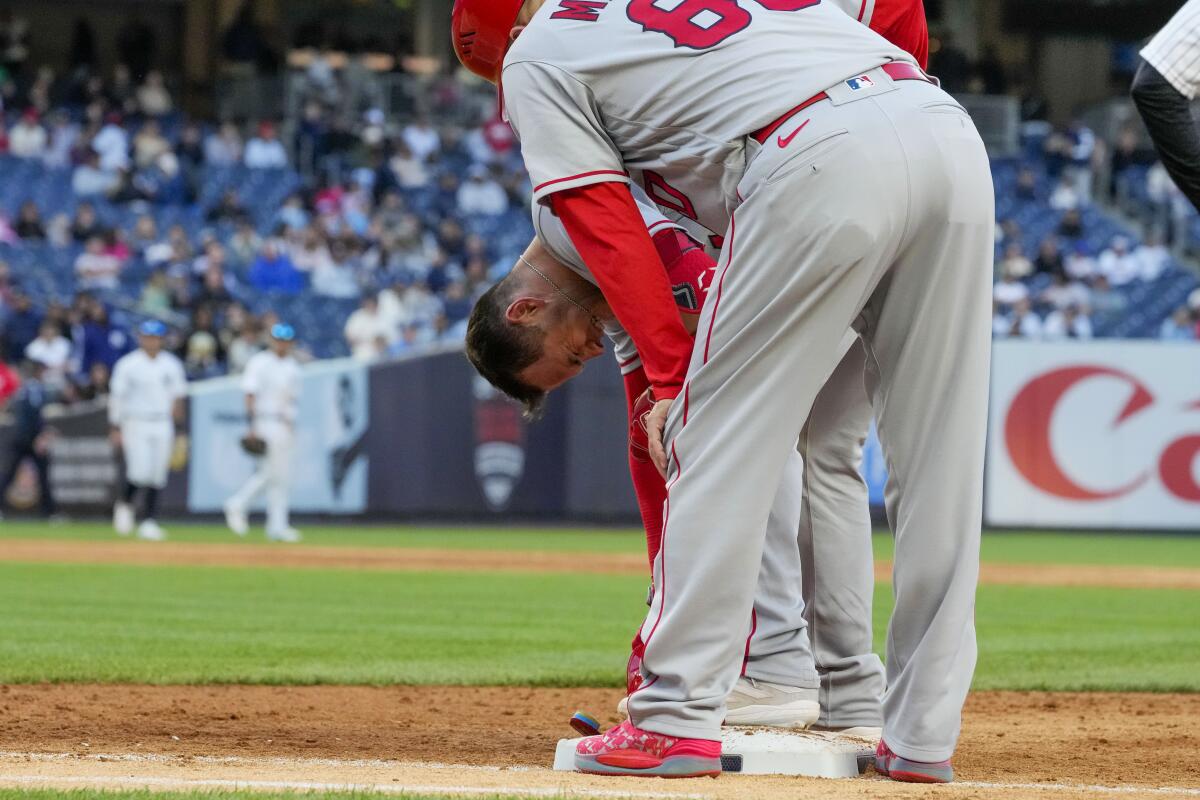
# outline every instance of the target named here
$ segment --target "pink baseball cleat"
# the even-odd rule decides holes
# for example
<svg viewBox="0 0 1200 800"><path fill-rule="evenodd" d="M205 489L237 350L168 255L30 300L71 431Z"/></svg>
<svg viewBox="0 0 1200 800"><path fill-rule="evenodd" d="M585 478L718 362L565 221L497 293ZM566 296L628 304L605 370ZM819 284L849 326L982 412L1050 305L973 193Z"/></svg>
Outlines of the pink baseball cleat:
<svg viewBox="0 0 1200 800"><path fill-rule="evenodd" d="M954 772L949 760L938 762L921 762L908 760L892 752L885 742L881 740L877 747L875 757L875 771L882 775L901 782L926 783L951 783L954 778Z"/></svg>
<svg viewBox="0 0 1200 800"><path fill-rule="evenodd" d="M716 777L721 773L721 741L698 739L681 739L636 728L628 719L606 733L582 739L576 746L575 767L577 771L591 774L678 778L709 776Z"/></svg>

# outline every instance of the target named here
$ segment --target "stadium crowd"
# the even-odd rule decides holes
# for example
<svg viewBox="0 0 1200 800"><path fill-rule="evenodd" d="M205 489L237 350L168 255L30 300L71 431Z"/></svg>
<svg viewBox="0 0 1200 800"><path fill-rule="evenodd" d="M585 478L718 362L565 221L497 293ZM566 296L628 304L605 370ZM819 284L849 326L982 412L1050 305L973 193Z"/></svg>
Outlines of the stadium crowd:
<svg viewBox="0 0 1200 800"><path fill-rule="evenodd" d="M73 276L67 296L32 292L29 272L0 261L0 346L9 365L27 358L45 366L47 383L67 399L102 394L111 365L133 343L128 329L140 317L162 318L172 325L171 344L195 379L240 371L289 297L312 307L339 309L340 341L331 344L328 330L299 330L317 355L347 353L368 361L434 342L459 340L472 302L508 269L530 231L527 220L528 186L512 131L491 109L470 126L451 123L437 113L469 106L465 86L449 76L428 84L427 114L400 125L375 108L348 110L339 104L341 76L317 59L308 70L302 114L290 124L268 119L210 124L185 117L161 72L118 66L107 78L85 65L68 74L23 66L0 74L6 124L0 130L0 160L37 165L38 175L69 185L69 202L58 208L42 207L31 190L0 218L0 258L25 250L70 258ZM1154 232L1138 243L1121 233L1098 246L1088 218L1094 194L1132 196L1167 205L1174 203L1171 186L1131 134L1106 143L1080 122L1046 134L1014 169L1012 184L996 183L1027 219L1055 219L1053 230L1031 232L1019 213L998 216L994 330L997 337L1091 339L1129 311L1129 287L1153 282L1174 266L1164 237ZM1003 71L986 58L976 64L958 65L951 45L941 51L942 68L969 91L1008 89ZM1200 292L1160 322L1163 339L1196 338L1200 319Z"/></svg>

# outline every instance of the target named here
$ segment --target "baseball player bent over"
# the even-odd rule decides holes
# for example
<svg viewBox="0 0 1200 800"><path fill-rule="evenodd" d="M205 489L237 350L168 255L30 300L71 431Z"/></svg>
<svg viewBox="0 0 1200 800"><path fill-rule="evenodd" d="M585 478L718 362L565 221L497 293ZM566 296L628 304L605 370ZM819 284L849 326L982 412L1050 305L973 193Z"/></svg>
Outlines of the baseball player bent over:
<svg viewBox="0 0 1200 800"><path fill-rule="evenodd" d="M670 474L663 540L655 565L656 592L645 625L644 684L630 699L631 720L577 746L576 768L605 774L682 775L720 774L720 720L741 666L738 641L750 617L764 546L766 518L788 457L822 385L841 357L837 345L851 328L862 338L872 402L891 476L888 505L896 539L895 606L888 634L888 685L876 769L897 780L946 781L976 656L972 605L977 580L988 369L993 198L986 151L966 112L926 77L908 55L819 0L688 0L667 10L648 0L580 4L551 0L504 3L459 0L453 24L460 58L479 73L498 81L503 53L503 96L534 184L534 198L552 207L640 352L657 402L648 419L652 457ZM706 228L726 231L713 295L701 314L695 348L679 320L663 268L627 187L632 177L652 174Z"/></svg>
<svg viewBox="0 0 1200 800"><path fill-rule="evenodd" d="M257 354L247 362L242 381L250 433L266 443L266 453L259 459L256 471L242 488L224 504L224 514L228 526L236 535L243 536L248 532L248 509L257 496L265 491L267 507L266 535L269 540L283 542L299 542L302 536L289 522L289 497L291 466L301 378L299 366L292 354L295 332L291 325L277 324L270 329L270 348Z"/></svg>
<svg viewBox="0 0 1200 800"><path fill-rule="evenodd" d="M790 461L767 523L767 538L742 674L727 700L726 724L830 729L878 741L884 668L872 649L870 618L873 576L866 488L858 470L870 409L863 383L862 349L855 345L822 392L828 410L804 440L809 475L798 455ZM544 206L534 205L537 237L506 278L482 297L471 314L466 351L479 372L534 408L548 391L577 373L583 362L598 355L601 326L610 339L623 374L630 416L630 468L643 517L652 566L661 535L664 482L649 460L642 415L650 406L642 396L648 385L635 347L615 319L558 219ZM694 331L716 263L695 240L706 241L709 235L694 224L670 222L638 187L633 194L666 269L686 329ZM640 684L641 635L634 639L628 691ZM813 595L812 574L823 576L819 598L801 598L801 552L806 560L804 595ZM807 497L808 487L816 485L823 496ZM802 552L797 549L797 526L801 531ZM813 689L815 666L821 690Z"/></svg>
<svg viewBox="0 0 1200 800"><path fill-rule="evenodd" d="M113 523L118 534L126 536L133 532L135 525L138 539L161 541L167 536L156 520L160 490L166 486L175 436L175 424L183 419L183 400L187 392L187 379L182 363L172 354L161 349L167 328L161 321L148 320L139 327L139 348L116 361L111 378L108 410L111 442L124 453L126 483L114 508ZM135 519L134 501L140 490L142 502Z"/></svg>

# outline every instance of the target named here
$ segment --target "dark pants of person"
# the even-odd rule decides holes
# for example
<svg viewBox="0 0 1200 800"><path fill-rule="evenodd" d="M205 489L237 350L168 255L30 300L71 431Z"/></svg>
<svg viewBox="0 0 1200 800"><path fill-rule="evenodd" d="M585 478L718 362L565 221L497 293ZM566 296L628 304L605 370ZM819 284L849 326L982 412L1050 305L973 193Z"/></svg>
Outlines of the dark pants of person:
<svg viewBox="0 0 1200 800"><path fill-rule="evenodd" d="M32 441L26 442L15 442L10 445L8 465L0 482L0 504L6 495L19 470L21 463L27 458L31 460L37 472L39 487L41 513L48 518L55 513L55 506L51 490L49 471L49 461L46 455L37 451Z"/></svg>

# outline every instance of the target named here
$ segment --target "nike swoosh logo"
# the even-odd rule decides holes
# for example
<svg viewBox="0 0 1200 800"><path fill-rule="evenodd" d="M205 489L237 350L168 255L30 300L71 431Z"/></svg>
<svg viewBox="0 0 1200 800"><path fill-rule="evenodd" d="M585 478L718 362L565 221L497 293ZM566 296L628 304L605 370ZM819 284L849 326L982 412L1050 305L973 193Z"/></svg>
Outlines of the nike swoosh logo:
<svg viewBox="0 0 1200 800"><path fill-rule="evenodd" d="M785 138L780 135L777 139L777 143L780 148L785 148L789 146L798 133L804 129L811 120L811 118L805 120L798 128Z"/></svg>

